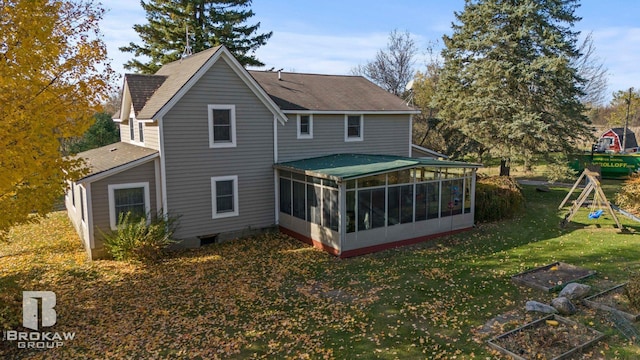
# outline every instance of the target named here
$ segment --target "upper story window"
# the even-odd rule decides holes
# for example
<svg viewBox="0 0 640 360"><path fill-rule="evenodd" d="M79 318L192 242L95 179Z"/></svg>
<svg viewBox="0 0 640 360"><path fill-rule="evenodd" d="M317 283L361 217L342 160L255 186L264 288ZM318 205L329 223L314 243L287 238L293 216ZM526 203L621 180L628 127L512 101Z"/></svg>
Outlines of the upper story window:
<svg viewBox="0 0 640 360"><path fill-rule="evenodd" d="M135 132L134 123L134 119L135 118L131 117L129 119L130 140L133 141L135 140Z"/></svg>
<svg viewBox="0 0 640 360"><path fill-rule="evenodd" d="M345 115L345 141L363 141L363 115Z"/></svg>
<svg viewBox="0 0 640 360"><path fill-rule="evenodd" d="M210 148L227 147L236 147L236 128L235 105L208 105L209 142Z"/></svg>
<svg viewBox="0 0 640 360"><path fill-rule="evenodd" d="M312 115L297 115L297 139L313 139L313 119Z"/></svg>
<svg viewBox="0 0 640 360"><path fill-rule="evenodd" d="M143 143L144 141L144 123L142 122L138 122L139 141L139 142Z"/></svg>

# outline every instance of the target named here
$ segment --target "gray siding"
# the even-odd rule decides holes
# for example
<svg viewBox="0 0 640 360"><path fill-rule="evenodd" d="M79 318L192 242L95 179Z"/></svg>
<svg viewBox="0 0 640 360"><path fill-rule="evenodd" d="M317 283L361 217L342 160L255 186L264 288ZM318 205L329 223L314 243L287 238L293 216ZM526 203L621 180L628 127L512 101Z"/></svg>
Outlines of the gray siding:
<svg viewBox="0 0 640 360"><path fill-rule="evenodd" d="M110 227L108 191L108 185L130 183L149 182L150 204L150 210L153 215L158 211L156 198L155 163L153 160L128 170L116 174L104 179L91 183L91 189L93 217L93 229L95 245L95 250L103 249L102 236L102 232L110 232Z"/></svg>
<svg viewBox="0 0 640 360"><path fill-rule="evenodd" d="M181 216L180 225L175 235L179 240L198 236L271 226L275 221L273 154L273 115L236 74L224 60L219 60L185 95L163 118L164 150L166 177L167 207L171 212ZM208 104L232 104L236 106L236 148L209 148L208 127ZM217 219L212 219L211 177L238 175L239 216Z"/></svg>
<svg viewBox="0 0 640 360"><path fill-rule="evenodd" d="M278 161L282 162L340 153L353 153L380 154L404 156L409 156L410 136L410 115L364 115L363 125L364 129L364 141L344 142L344 115L340 114L332 115L313 115L313 139L297 139L297 125L296 114L289 114L287 124L283 126L278 125Z"/></svg>

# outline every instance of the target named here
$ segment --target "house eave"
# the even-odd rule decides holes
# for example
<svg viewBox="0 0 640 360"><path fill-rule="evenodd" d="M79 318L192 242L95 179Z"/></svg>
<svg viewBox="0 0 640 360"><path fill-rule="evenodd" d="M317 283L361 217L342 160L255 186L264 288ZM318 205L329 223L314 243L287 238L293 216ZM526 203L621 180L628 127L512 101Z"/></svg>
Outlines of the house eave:
<svg viewBox="0 0 640 360"><path fill-rule="evenodd" d="M80 179L75 181L76 184L89 184L99 180L101 180L122 172L133 168L153 160L159 157L159 153L155 153L146 156L118 166L93 174L84 177Z"/></svg>
<svg viewBox="0 0 640 360"><path fill-rule="evenodd" d="M283 110L282 112L285 114L320 114L333 115L337 114L372 115L413 115L422 113L418 110L352 110Z"/></svg>

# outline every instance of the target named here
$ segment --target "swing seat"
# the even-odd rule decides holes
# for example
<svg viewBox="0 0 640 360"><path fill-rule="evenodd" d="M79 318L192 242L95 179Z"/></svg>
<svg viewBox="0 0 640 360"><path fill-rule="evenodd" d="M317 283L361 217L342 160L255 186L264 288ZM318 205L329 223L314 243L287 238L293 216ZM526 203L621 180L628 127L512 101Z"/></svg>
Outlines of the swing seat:
<svg viewBox="0 0 640 360"><path fill-rule="evenodd" d="M591 219L597 219L605 212L601 209L598 209L598 210L591 212L588 217Z"/></svg>

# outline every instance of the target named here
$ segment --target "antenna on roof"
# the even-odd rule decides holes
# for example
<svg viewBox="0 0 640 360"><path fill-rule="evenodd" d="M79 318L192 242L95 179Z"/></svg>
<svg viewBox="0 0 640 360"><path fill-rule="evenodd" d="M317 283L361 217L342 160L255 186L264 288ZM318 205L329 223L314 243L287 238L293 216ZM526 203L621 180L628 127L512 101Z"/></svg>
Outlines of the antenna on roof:
<svg viewBox="0 0 640 360"><path fill-rule="evenodd" d="M406 84L405 89L407 93L406 98L405 100L408 106L412 106L413 105L414 93L413 89L414 85L414 80L412 79Z"/></svg>
<svg viewBox="0 0 640 360"><path fill-rule="evenodd" d="M188 24L186 27L186 45L182 54L182 57L180 58L185 58L193 54L192 49L192 48L190 45L189 36L190 34L188 30Z"/></svg>

